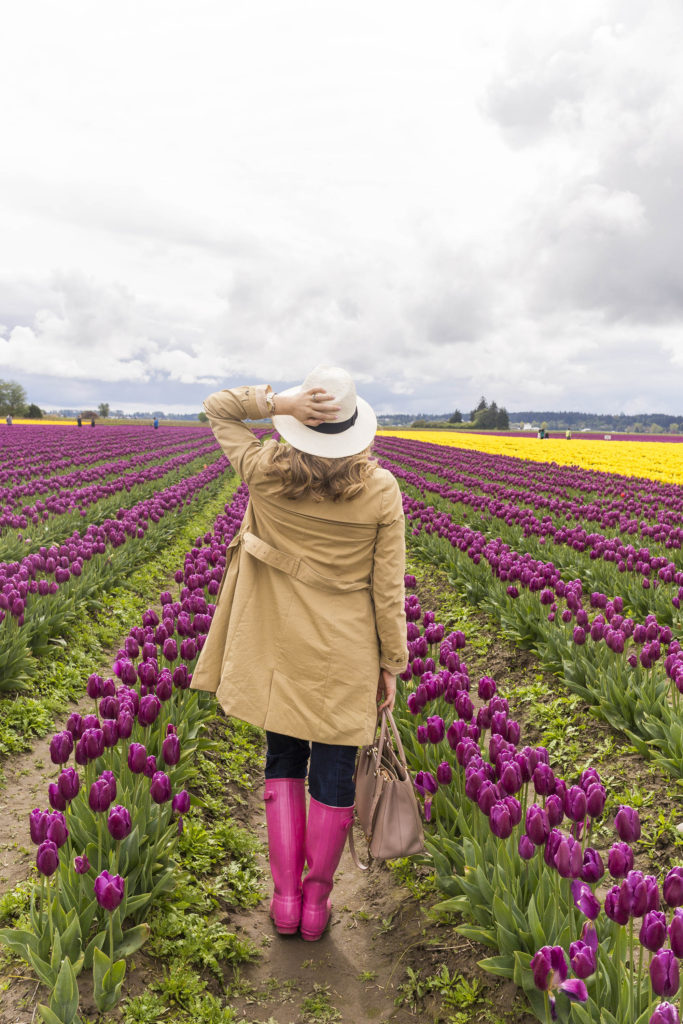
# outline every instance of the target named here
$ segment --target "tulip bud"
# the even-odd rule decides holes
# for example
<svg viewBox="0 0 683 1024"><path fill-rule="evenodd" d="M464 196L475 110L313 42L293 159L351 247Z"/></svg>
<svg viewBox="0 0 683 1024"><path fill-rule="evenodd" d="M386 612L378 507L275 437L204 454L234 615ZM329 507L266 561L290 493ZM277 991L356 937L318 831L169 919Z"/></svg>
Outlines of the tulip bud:
<svg viewBox="0 0 683 1024"><path fill-rule="evenodd" d="M111 912L119 906L123 898L125 886L124 879L119 875L112 876L106 869L95 879L94 888L94 893L99 904L106 910Z"/></svg>
<svg viewBox="0 0 683 1024"><path fill-rule="evenodd" d="M662 948L666 939L667 933L667 927L665 913L658 911L650 911L644 915L641 927L639 933L639 939L642 945L653 953Z"/></svg>
<svg viewBox="0 0 683 1024"><path fill-rule="evenodd" d="M578 940L570 944L570 959L572 970L577 978L584 979L590 976L595 972L596 966L596 958L595 953L592 948L581 940Z"/></svg>
<svg viewBox="0 0 683 1024"><path fill-rule="evenodd" d="M45 840L38 848L36 856L36 864L39 871L44 875L48 877L54 873L58 867L59 861L58 850L56 845L53 841Z"/></svg>
<svg viewBox="0 0 683 1024"><path fill-rule="evenodd" d="M116 805L110 811L108 817L108 828L110 833L115 840L120 840L128 836L131 831L131 817L129 811L124 807L120 805Z"/></svg>
<svg viewBox="0 0 683 1024"><path fill-rule="evenodd" d="M683 905L683 867L678 866L671 869L666 876L663 887L663 893L664 899L669 907L679 907Z"/></svg>
<svg viewBox="0 0 683 1024"><path fill-rule="evenodd" d="M655 1009L649 1020L649 1024L680 1024L680 1018L676 1006L668 1002L662 1002Z"/></svg>
<svg viewBox="0 0 683 1024"><path fill-rule="evenodd" d="M150 794L152 798L156 803L161 804L169 800L171 796L171 784L167 775L164 772L158 771L153 775L150 787Z"/></svg>
<svg viewBox="0 0 683 1024"><path fill-rule="evenodd" d="M164 760L167 765L172 766L176 765L180 758L180 743L176 734L168 734L164 740L162 746L162 755Z"/></svg>
<svg viewBox="0 0 683 1024"><path fill-rule="evenodd" d="M128 750L128 767L134 774L141 774L144 770L147 758L147 753L144 745L137 743L131 743Z"/></svg>
<svg viewBox="0 0 683 1024"><path fill-rule="evenodd" d="M658 996L672 997L677 993L679 986L679 968L677 959L671 950L663 949L652 956L649 967L652 990Z"/></svg>
<svg viewBox="0 0 683 1024"><path fill-rule="evenodd" d="M74 868L77 874L85 874L89 871L91 866L86 854L82 856L76 856L74 859Z"/></svg>

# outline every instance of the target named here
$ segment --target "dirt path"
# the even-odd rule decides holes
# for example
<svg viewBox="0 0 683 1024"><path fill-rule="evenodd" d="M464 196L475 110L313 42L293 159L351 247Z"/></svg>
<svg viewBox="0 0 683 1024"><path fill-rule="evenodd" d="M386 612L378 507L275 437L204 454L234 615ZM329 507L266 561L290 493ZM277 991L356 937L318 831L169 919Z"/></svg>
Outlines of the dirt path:
<svg viewBox="0 0 683 1024"><path fill-rule="evenodd" d="M36 807L49 808L48 785L57 779L60 769L51 762L49 750L52 731L48 736L35 740L31 750L19 755L13 754L5 763L7 782L0 790L0 896L26 877L35 856L35 848L31 843L29 829L29 813ZM70 704L62 716L56 719L53 732L63 728L69 715L75 710L84 715L93 712L93 701L86 696L78 703Z"/></svg>
<svg viewBox="0 0 683 1024"><path fill-rule="evenodd" d="M231 927L243 932L258 944L267 943L267 950L258 962L241 969L243 993L234 995L230 1004L243 1013L247 1021L283 1024L297 1024L316 1019L311 1008L316 997L320 1003L319 1020L355 1024L370 1022L393 1022L399 1024L448 1019L448 1010L437 996L420 1004L417 1016L410 1004L395 1005L408 968L431 977L445 964L451 976L462 972L467 979L479 983L481 998L463 1021L493 1021L497 1024L529 1024L535 1019L522 1010L506 1016L518 992L512 983L500 983L476 967L476 960L488 954L457 934L451 925L437 924L427 913L435 898L418 902L385 865L375 864L365 873L355 867L347 847L343 854L332 896L333 909L330 927L317 943L306 942L298 936L278 936L269 917L267 898L254 910L231 918ZM258 816L257 829L265 841L265 820L262 805L251 808ZM364 851L364 840L357 834L357 849ZM268 886L267 860L262 858Z"/></svg>

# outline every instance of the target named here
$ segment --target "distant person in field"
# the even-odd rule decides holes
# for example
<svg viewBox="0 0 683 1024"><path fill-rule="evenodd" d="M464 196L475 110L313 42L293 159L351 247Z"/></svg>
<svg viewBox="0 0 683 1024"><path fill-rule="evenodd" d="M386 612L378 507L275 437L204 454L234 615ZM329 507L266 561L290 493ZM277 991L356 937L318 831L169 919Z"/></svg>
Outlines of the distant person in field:
<svg viewBox="0 0 683 1024"><path fill-rule="evenodd" d="M95 420L94 415L91 419L91 423L90 424L93 429L95 426Z"/></svg>
<svg viewBox="0 0 683 1024"><path fill-rule="evenodd" d="M571 440L572 436L570 428L566 430L566 435L565 435L567 440Z"/></svg>
<svg viewBox="0 0 683 1024"><path fill-rule="evenodd" d="M82 427L82 419L80 415L77 418L77 425L78 427Z"/></svg>
<svg viewBox="0 0 683 1024"><path fill-rule="evenodd" d="M192 688L213 691L226 713L266 729L265 796L270 866L275 888L270 910L277 931L315 941L323 934L330 916L329 893L353 818L355 758L358 746L372 742L380 708L394 709L397 674L404 670L408 659L404 605L405 540L401 493L395 478L369 457L377 422L371 407L357 396L353 379L342 368L319 366L299 385L275 395L266 384L213 393L203 404L215 436L237 473L249 485L250 499L239 534L232 542L212 624L192 680ZM242 421L269 417L286 444L271 438L262 444ZM310 797L307 817L305 787L307 774Z"/></svg>
<svg viewBox="0 0 683 1024"><path fill-rule="evenodd" d="M159 419L155 417L153 422L153 426L155 430L159 428Z"/></svg>
<svg viewBox="0 0 683 1024"><path fill-rule="evenodd" d="M10 426L13 424L13 419L11 415L12 414L7 414L6 419L6 424Z"/></svg>

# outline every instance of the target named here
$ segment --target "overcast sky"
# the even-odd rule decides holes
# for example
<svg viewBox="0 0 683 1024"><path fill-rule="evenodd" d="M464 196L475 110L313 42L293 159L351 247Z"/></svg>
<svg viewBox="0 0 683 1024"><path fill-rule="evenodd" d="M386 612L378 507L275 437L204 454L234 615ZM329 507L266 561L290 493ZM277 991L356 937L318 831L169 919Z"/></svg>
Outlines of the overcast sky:
<svg viewBox="0 0 683 1024"><path fill-rule="evenodd" d="M316 362L340 363L355 375L359 391L381 411L470 410L482 393L508 408L681 413L683 356L683 6L679 0L475 0L243 0L23 0L4 11L0 83L0 377L21 381L31 398L47 409L105 402L122 409L195 410L208 392L243 382L298 383Z"/></svg>

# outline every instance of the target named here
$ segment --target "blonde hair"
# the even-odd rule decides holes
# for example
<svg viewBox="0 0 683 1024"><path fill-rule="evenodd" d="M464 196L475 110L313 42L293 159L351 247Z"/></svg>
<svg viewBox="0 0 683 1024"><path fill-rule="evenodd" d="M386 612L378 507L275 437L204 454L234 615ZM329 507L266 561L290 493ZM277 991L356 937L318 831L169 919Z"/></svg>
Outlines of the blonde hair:
<svg viewBox="0 0 683 1024"><path fill-rule="evenodd" d="M370 448L351 456L340 458L324 458L303 452L289 445L279 444L273 451L271 468L267 471L269 476L276 476L279 480L278 495L294 500L308 496L317 502L328 498L334 501L350 501L362 492L367 477L376 464L370 458Z"/></svg>

